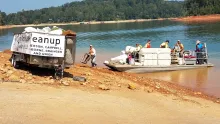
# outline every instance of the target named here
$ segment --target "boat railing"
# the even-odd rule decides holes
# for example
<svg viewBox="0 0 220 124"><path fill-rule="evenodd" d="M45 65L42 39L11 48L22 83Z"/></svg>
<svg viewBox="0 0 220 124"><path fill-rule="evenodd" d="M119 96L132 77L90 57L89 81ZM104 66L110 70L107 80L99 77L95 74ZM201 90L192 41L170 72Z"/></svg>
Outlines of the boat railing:
<svg viewBox="0 0 220 124"><path fill-rule="evenodd" d="M203 60L205 62L202 62L208 64L208 55L206 51L202 52L196 52L194 51L190 53L190 55L189 53L187 58L184 53L183 51L181 56L180 54L182 53L180 52L171 53L171 54L167 52L155 53L151 52L153 53L147 53L141 55L140 54L138 58L133 58L135 62L138 62L147 60L151 61L153 60L157 60L157 64L158 62L158 61L162 60L166 61L164 60L171 60L171 63L174 62L178 63L178 59L181 58L184 60L182 61L196 61L197 64L197 61ZM161 55L166 54L167 54L171 56L171 58L160 58L159 55L163 56ZM155 55L153 54L157 54L156 57L145 57L145 55ZM144 59L140 59L140 57L143 55L144 55Z"/></svg>
<svg viewBox="0 0 220 124"><path fill-rule="evenodd" d="M206 43L203 43L203 48L200 52L187 50L183 51L182 52L177 50L173 50L170 52L149 52L142 54L138 54L140 53L134 52L136 53L131 55L135 55L134 56L133 60L136 62L142 62L146 60L157 60L157 64L159 60L168 60L170 61L171 59L171 64L173 63L177 63L182 60L185 61L193 61L197 63L195 64L200 63L204 64L204 63L208 64L208 55ZM169 55L169 57L163 56L165 57L161 57L159 56L163 54L165 54ZM155 55L153 54L157 54L156 57L151 56L148 56L148 55ZM149 57L145 57L146 54L147 56Z"/></svg>

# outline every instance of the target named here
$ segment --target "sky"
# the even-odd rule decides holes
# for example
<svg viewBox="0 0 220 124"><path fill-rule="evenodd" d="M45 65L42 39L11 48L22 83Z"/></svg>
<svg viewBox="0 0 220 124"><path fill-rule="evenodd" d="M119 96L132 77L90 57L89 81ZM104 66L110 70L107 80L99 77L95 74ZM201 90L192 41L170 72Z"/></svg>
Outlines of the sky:
<svg viewBox="0 0 220 124"><path fill-rule="evenodd" d="M0 9L2 12L6 12L7 14L12 13L14 13L22 10L22 9L26 10L30 10L39 9L47 7L56 6L62 5L66 3L76 1L80 1L78 0L0 0L1 1L0 4Z"/></svg>

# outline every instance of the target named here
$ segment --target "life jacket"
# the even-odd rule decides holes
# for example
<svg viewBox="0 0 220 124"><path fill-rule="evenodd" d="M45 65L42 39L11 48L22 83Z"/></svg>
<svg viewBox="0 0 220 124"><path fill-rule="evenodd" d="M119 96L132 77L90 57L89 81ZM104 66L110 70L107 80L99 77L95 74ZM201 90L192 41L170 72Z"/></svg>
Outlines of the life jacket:
<svg viewBox="0 0 220 124"><path fill-rule="evenodd" d="M151 44L149 43L147 43L145 47L147 48L151 48Z"/></svg>

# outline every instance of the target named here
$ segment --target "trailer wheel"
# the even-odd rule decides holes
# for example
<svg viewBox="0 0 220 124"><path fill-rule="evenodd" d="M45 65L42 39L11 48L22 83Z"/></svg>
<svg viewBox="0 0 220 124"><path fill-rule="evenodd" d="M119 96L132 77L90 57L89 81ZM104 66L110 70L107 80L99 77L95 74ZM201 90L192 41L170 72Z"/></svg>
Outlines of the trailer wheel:
<svg viewBox="0 0 220 124"><path fill-rule="evenodd" d="M55 70L55 79L57 79L58 80L63 78L64 70L62 69L60 70Z"/></svg>
<svg viewBox="0 0 220 124"><path fill-rule="evenodd" d="M11 62L13 67L17 69L19 67L18 63L15 59L15 56L13 56Z"/></svg>
<svg viewBox="0 0 220 124"><path fill-rule="evenodd" d="M64 73L65 63L63 60L62 64L61 77L62 79L64 77Z"/></svg>
<svg viewBox="0 0 220 124"><path fill-rule="evenodd" d="M54 73L55 79L59 80L57 79L62 79L64 74L64 68L65 64L64 66L64 60L61 66L60 64L58 67L55 67L55 75Z"/></svg>

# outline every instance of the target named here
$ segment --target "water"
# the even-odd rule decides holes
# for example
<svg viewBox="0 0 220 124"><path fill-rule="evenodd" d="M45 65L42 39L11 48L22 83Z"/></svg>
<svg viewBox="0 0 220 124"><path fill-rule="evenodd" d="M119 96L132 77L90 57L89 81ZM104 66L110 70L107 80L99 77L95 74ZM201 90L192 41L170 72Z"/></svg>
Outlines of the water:
<svg viewBox="0 0 220 124"><path fill-rule="evenodd" d="M220 84L218 80L220 80L219 73L220 75L220 48L219 50L220 44L220 22L212 23L202 23L186 24L178 22L166 21L153 21L149 22L142 22L130 23L112 24L86 25L75 25L59 26L65 29L69 29L74 30L77 34L77 52L76 61L79 62L84 53L88 51L90 43L96 48L97 52L97 61L99 66L102 66L103 61L115 56L119 55L121 50L125 49L125 46L130 45L135 46L136 42L144 45L148 39L152 39L152 47L159 47L160 43L168 39L170 42L170 46L173 47L177 40L181 40L184 45L186 50L187 49L191 50L195 49L195 45L196 39L207 43L208 47L208 51L211 58L210 62L214 63L216 66L210 69L201 69L186 71L181 71L160 73L146 74L145 75L152 78L160 79L172 82L196 90L201 91L214 96L220 97ZM18 33L22 32L24 28L13 28L15 29L0 30L0 51L1 51L10 47L13 36L14 33Z"/></svg>
<svg viewBox="0 0 220 124"><path fill-rule="evenodd" d="M190 70L177 71L169 72L153 73L145 74L143 75L151 78L158 79L159 79L167 81L190 88L194 90L199 92L199 91L213 96L220 97L220 81L219 83L220 76L219 78L220 70L220 65L219 60L212 60L212 63L216 65L215 66L214 68L209 68Z"/></svg>

